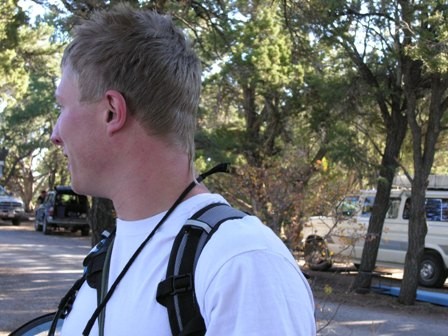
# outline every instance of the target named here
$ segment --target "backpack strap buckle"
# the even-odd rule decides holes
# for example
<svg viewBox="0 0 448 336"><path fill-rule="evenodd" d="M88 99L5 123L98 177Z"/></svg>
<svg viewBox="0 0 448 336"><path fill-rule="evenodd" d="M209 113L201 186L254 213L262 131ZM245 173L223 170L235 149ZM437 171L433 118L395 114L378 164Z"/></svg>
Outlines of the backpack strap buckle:
<svg viewBox="0 0 448 336"><path fill-rule="evenodd" d="M175 295L181 293L192 290L193 287L192 274L190 273L187 274L177 275L169 277L168 279L171 283L171 290L169 294L170 295Z"/></svg>
<svg viewBox="0 0 448 336"><path fill-rule="evenodd" d="M169 296L172 296L190 291L193 289L193 281L191 272L186 274L168 276L166 279L159 283L157 291L157 295L156 297L158 302L161 303Z"/></svg>
<svg viewBox="0 0 448 336"><path fill-rule="evenodd" d="M179 232L174 241L171 251L166 275L166 279L160 282L157 289L156 299L159 303L167 308L172 335L186 336L206 335L206 328L196 297L194 285L194 279L195 269L197 264L202 250L210 238L222 223L231 219L236 219L244 217L247 214L233 208L225 203L213 203L198 211L189 219Z"/></svg>

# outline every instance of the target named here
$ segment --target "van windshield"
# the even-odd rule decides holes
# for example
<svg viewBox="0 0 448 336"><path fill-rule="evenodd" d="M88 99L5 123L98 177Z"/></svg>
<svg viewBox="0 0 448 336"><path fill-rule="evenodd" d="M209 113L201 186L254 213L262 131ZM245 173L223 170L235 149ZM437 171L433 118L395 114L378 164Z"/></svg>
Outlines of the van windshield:
<svg viewBox="0 0 448 336"><path fill-rule="evenodd" d="M359 196L346 196L340 203L337 207L336 211L338 216L345 216L350 217L354 215L358 211L359 207Z"/></svg>
<svg viewBox="0 0 448 336"><path fill-rule="evenodd" d="M1 186L0 187L0 196L8 196L8 194L5 189Z"/></svg>

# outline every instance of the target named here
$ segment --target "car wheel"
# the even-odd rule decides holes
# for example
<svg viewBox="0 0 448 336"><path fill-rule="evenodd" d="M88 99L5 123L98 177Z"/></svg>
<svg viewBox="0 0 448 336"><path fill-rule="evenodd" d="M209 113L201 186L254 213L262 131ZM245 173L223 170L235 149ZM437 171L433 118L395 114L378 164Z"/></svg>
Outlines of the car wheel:
<svg viewBox="0 0 448 336"><path fill-rule="evenodd" d="M88 236L90 232L90 227L83 227L81 230L81 235L84 236Z"/></svg>
<svg viewBox="0 0 448 336"><path fill-rule="evenodd" d="M43 221L43 226L42 230L44 234L44 235L48 235L50 233L50 229L48 225L47 220L45 217Z"/></svg>
<svg viewBox="0 0 448 336"><path fill-rule="evenodd" d="M36 216L34 223L34 228L36 232L38 232L42 231L42 225L40 225L38 219L37 221L37 217Z"/></svg>
<svg viewBox="0 0 448 336"><path fill-rule="evenodd" d="M426 287L434 287L439 288L443 286L445 281L447 277L447 272L442 260L438 254L434 253L425 253L420 263L419 268L419 284Z"/></svg>
<svg viewBox="0 0 448 336"><path fill-rule="evenodd" d="M325 242L322 238L318 237L309 237L306 241L304 251L304 258L306 263L311 270L323 271L328 269L333 265L331 260L329 251Z"/></svg>

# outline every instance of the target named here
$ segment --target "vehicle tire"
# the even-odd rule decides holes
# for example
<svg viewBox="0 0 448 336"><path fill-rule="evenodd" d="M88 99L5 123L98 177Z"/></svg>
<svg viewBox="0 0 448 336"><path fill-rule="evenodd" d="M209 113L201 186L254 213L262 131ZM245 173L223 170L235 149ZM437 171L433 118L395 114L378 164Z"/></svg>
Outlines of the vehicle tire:
<svg viewBox="0 0 448 336"><path fill-rule="evenodd" d="M81 235L84 236L88 236L90 232L90 227L83 227L81 230Z"/></svg>
<svg viewBox="0 0 448 336"><path fill-rule="evenodd" d="M48 225L47 220L45 217L43 221L43 226L42 230L44 235L46 235L50 234L50 229Z"/></svg>
<svg viewBox="0 0 448 336"><path fill-rule="evenodd" d="M322 238L318 237L309 237L306 241L304 251L304 258L306 263L311 270L322 271L329 269L333 265L330 257L330 253L325 242Z"/></svg>
<svg viewBox="0 0 448 336"><path fill-rule="evenodd" d="M41 232L42 230L42 225L39 225L39 223L37 219L35 219L34 224L34 228L36 232Z"/></svg>
<svg viewBox="0 0 448 336"><path fill-rule="evenodd" d="M437 253L429 252L425 253L419 265L419 284L426 287L432 287L439 288L443 286L445 281L447 277L447 271L441 258Z"/></svg>
<svg viewBox="0 0 448 336"><path fill-rule="evenodd" d="M19 226L21 222L19 218L13 218L12 221L12 225L17 226Z"/></svg>

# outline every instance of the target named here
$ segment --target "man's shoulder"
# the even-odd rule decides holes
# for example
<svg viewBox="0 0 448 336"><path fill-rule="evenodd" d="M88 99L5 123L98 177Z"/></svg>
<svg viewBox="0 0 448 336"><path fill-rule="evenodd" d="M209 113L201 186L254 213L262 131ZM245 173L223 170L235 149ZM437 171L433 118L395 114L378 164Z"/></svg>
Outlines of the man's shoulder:
<svg viewBox="0 0 448 336"><path fill-rule="evenodd" d="M218 268L238 256L254 252L261 253L275 254L283 258L291 259L291 255L289 251L283 243L275 233L255 216L248 215L242 218L231 219L221 224L204 248L198 262L198 268Z"/></svg>
<svg viewBox="0 0 448 336"><path fill-rule="evenodd" d="M194 214L212 204L217 203L221 203L228 204L224 197L219 194L209 193L202 193L194 196L186 200L179 205L180 212L185 212L188 218L191 218Z"/></svg>
<svg viewBox="0 0 448 336"><path fill-rule="evenodd" d="M255 249L264 249L274 247L279 243L281 244L281 241L276 234L257 217L250 214L242 218L230 219L223 223L210 240L209 244L211 245L218 244L216 245L225 244L229 248L246 250Z"/></svg>

